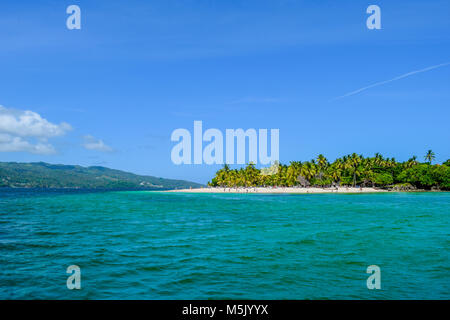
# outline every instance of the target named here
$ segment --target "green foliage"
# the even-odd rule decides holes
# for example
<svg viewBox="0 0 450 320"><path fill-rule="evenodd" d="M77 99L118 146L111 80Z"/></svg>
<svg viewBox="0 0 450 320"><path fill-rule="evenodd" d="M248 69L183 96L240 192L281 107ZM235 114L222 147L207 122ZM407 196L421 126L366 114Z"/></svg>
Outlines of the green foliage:
<svg viewBox="0 0 450 320"><path fill-rule="evenodd" d="M353 182L353 177L351 176L343 176L342 178L341 185L347 185L347 186L352 184Z"/></svg>
<svg viewBox="0 0 450 320"><path fill-rule="evenodd" d="M380 186L391 185L393 182L394 181L392 175L389 173L383 172L385 173L379 173L374 175L374 181L375 185Z"/></svg>
<svg viewBox="0 0 450 320"><path fill-rule="evenodd" d="M419 188L430 188L438 183L432 179L431 172L432 167L428 164L421 164L405 170L400 173L398 177L398 182L407 182Z"/></svg>
<svg viewBox="0 0 450 320"><path fill-rule="evenodd" d="M391 187L396 186L401 189L409 190L414 188L425 189L438 188L444 190L450 190L450 159L442 165L432 165L435 155L430 149L425 157L428 162L420 163L415 155L405 162L398 162L393 158L384 158L379 152L373 157L366 158L355 153L337 159L331 163L321 154L315 159L305 162L292 161L288 166L277 163L268 168L257 169L252 163L245 168L231 170L228 166L219 170L209 185L213 186L234 187L275 186L308 186L327 187L333 185Z"/></svg>
<svg viewBox="0 0 450 320"><path fill-rule="evenodd" d="M450 190L450 166L444 165L435 165L437 166L433 166L433 168L431 171L432 178L442 190Z"/></svg>
<svg viewBox="0 0 450 320"><path fill-rule="evenodd" d="M149 176L143 176L121 171L98 166L89 167L85 167L69 165L55 165L41 162L37 163L12 163L0 162L0 187L48 188L72 188L95 189L138 189L153 190L176 189L194 187L199 187L202 185L195 183L186 181L166 179Z"/></svg>

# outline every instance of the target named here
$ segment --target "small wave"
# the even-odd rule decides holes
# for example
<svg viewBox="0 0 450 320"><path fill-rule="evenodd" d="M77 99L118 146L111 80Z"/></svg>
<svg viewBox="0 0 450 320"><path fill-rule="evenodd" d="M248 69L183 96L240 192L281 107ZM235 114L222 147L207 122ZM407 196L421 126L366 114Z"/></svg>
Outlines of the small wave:
<svg viewBox="0 0 450 320"><path fill-rule="evenodd" d="M34 233L36 234L34 235L45 236L56 236L62 234L58 232L42 231L38 231Z"/></svg>
<svg viewBox="0 0 450 320"><path fill-rule="evenodd" d="M311 245L316 243L316 240L312 239L302 239L300 240L288 241L287 244L292 245Z"/></svg>

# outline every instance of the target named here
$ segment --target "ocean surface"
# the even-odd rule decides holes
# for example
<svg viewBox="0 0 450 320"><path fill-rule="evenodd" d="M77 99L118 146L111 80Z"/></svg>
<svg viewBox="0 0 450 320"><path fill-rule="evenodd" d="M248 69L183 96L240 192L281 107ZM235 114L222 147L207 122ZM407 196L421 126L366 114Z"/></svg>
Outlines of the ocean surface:
<svg viewBox="0 0 450 320"><path fill-rule="evenodd" d="M0 189L0 299L450 299L450 193L427 193L275 195L235 194L192 194L149 192L73 192ZM67 277L66 268L75 264L81 268L81 290L69 290L66 285ZM369 290L365 282L369 276L365 271L370 264L381 268L381 290Z"/></svg>

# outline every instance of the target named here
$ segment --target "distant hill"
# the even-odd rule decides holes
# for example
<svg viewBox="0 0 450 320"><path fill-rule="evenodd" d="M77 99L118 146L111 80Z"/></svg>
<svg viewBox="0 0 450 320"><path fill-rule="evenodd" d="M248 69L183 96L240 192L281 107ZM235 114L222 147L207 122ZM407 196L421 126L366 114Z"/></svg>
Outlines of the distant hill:
<svg viewBox="0 0 450 320"><path fill-rule="evenodd" d="M143 176L99 166L84 167L76 165L58 165L41 162L35 163L0 162L0 187L31 188L72 188L95 189L125 189L162 190L172 189L195 188L203 186L197 183L181 180L166 179L150 176Z"/></svg>

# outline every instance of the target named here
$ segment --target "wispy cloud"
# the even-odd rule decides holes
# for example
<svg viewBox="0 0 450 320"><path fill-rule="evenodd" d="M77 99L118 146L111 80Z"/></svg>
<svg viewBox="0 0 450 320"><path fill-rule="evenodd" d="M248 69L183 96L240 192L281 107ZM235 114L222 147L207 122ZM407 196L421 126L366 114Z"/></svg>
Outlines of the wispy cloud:
<svg viewBox="0 0 450 320"><path fill-rule="evenodd" d="M341 96L336 97L331 100L335 100L351 96L359 93L368 89L386 84L395 81L411 76L416 74L425 72L442 67L449 65L450 65L450 62L446 62L441 64L432 66L425 68L409 72L388 80L383 81L372 84L353 91L352 91Z"/></svg>
<svg viewBox="0 0 450 320"><path fill-rule="evenodd" d="M233 104L250 103L278 103L283 101L284 100L279 98L265 97L247 97L239 99L229 102L229 104Z"/></svg>
<svg viewBox="0 0 450 320"><path fill-rule="evenodd" d="M94 150L102 152L112 152L113 150L112 148L103 142L103 140L97 139L91 135L87 135L83 137L84 142L82 143L83 147L89 150Z"/></svg>

